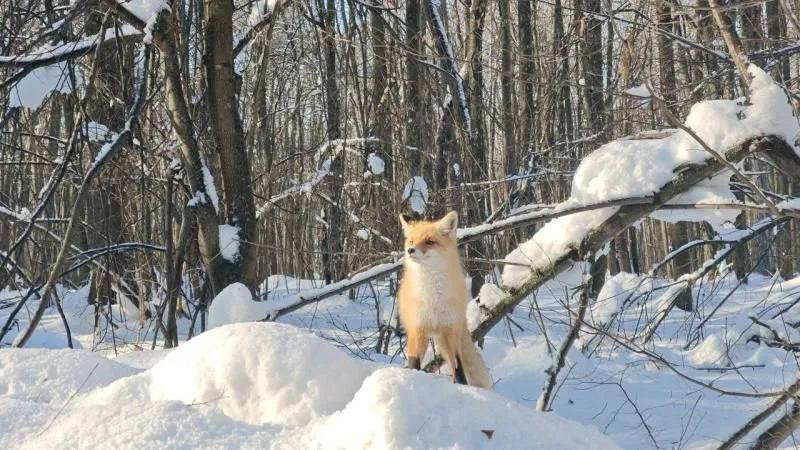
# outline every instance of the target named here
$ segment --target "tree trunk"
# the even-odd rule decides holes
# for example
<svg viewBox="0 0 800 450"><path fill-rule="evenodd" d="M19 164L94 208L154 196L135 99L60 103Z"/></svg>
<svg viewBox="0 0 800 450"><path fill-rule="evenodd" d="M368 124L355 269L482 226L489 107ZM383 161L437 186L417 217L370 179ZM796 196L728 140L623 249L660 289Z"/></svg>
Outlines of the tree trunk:
<svg viewBox="0 0 800 450"><path fill-rule="evenodd" d="M244 282L250 289L254 289L259 281L256 270L258 247L251 244L258 241L254 197L252 188L250 159L247 153L243 129L239 113L233 53L233 28L232 21L234 6L230 0L205 0L206 40L205 70L208 83L208 97L211 126L221 170L224 196L224 212L226 223L238 228L239 257L232 261L220 261L217 290L233 282Z"/></svg>
<svg viewBox="0 0 800 450"><path fill-rule="evenodd" d="M422 124L423 120L421 104L421 93L422 87L420 75L420 63L416 60L422 57L422 39L420 27L421 19L420 0L406 0L406 28L405 43L407 48L406 61L405 102L407 108L405 133L406 137L406 150L409 159L411 176L422 175L422 161L421 157L422 147Z"/></svg>
<svg viewBox="0 0 800 450"><path fill-rule="evenodd" d="M581 65L584 90L582 96L583 112L590 135L601 132L604 126L603 69L602 21L599 16L601 12L601 0L583 0L584 15L581 22Z"/></svg>
<svg viewBox="0 0 800 450"><path fill-rule="evenodd" d="M469 136L469 143L464 154L464 163L469 169L470 181L476 182L488 178L488 156L484 118L483 71L482 57L483 45L483 38L488 0L473 0L470 11L466 40L466 56L468 72L466 77L469 94L469 100L472 130ZM481 223L485 218L487 197L480 191L476 191L471 199L467 199L466 223ZM484 272L479 264L467 262L467 271L472 280L472 296L476 298L484 282ZM485 245L482 241L469 245L469 257L485 257L484 253Z"/></svg>
<svg viewBox="0 0 800 450"><path fill-rule="evenodd" d="M501 70L502 124L504 139L504 154L503 174L509 174L516 173L517 164L515 160L516 153L515 142L513 91L514 90L512 50L511 24L508 0L498 2L501 32Z"/></svg>
<svg viewBox="0 0 800 450"><path fill-rule="evenodd" d="M329 284L340 277L342 269L342 258L343 246L341 200L345 167L344 160L346 152L342 151L335 155L331 154L332 162L330 168L330 175L326 178L325 187L328 198L332 199L334 203L325 205L325 230L322 246L323 275L325 283ZM330 142L341 138L340 119L340 106L337 76L336 47L336 0L327 0L322 29L322 51L324 56L325 70L325 80L327 137ZM333 146L329 146L329 151L333 152Z"/></svg>
<svg viewBox="0 0 800 450"><path fill-rule="evenodd" d="M533 24L534 18L532 5L536 0L518 0L519 75L522 93L521 100L522 108L520 122L520 131L518 141L520 145L519 151L520 155L524 155L532 150L534 137L533 130L535 122L534 113L534 81L536 77L536 67L534 57ZM517 170L513 166L511 170Z"/></svg>

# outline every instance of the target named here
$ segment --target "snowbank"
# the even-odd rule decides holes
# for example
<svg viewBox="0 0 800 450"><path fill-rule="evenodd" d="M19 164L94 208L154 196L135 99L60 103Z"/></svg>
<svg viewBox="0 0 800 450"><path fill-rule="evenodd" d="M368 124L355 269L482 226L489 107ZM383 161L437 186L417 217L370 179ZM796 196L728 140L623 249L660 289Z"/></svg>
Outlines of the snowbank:
<svg viewBox="0 0 800 450"><path fill-rule="evenodd" d="M298 425L320 415L328 414L342 407L352 396L368 373L366 368L339 350L308 332L282 324L251 323L224 327L208 332L189 342L168 356L152 370L151 394L158 398L176 399L188 403L219 400L218 405L227 415L245 422L257 424L270 422L285 425Z"/></svg>
<svg viewBox="0 0 800 450"><path fill-rule="evenodd" d="M398 368L389 368L376 371L369 377L346 408L333 416L315 432L313 438L319 448L334 449L370 448L387 449L413 448L418 449L533 449L605 449L617 448L614 443L597 431L547 413L538 413L491 392L469 387L454 385L447 379Z"/></svg>
<svg viewBox="0 0 800 450"><path fill-rule="evenodd" d="M71 350L0 350L0 435L21 448L255 448L286 449L471 449L492 448L515 449L544 448L551 449L616 448L615 444L599 432L549 413L538 413L492 392L453 384L448 377L397 368L374 369L374 365L352 357L315 335L291 326L273 323L249 323L224 326L204 333L168 353L149 370L141 371L86 352Z"/></svg>
<svg viewBox="0 0 800 450"><path fill-rule="evenodd" d="M265 317L267 313L267 308L265 303L254 301L251 293L247 287L241 283L233 283L221 291L213 300L209 308L208 329L216 328L225 325L229 324L254 321Z"/></svg>
<svg viewBox="0 0 800 450"><path fill-rule="evenodd" d="M636 299L636 297L647 293L652 289L653 285L652 280L648 280L644 277L634 274L621 272L611 277L607 278L602 288L597 297L596 301L592 304L590 312L592 320L596 324L608 324L617 313L621 312L622 307L625 303Z"/></svg>
<svg viewBox="0 0 800 450"><path fill-rule="evenodd" d="M11 348L0 351L0 395L17 399L39 403L48 403L61 404L77 391L87 392L93 389L107 385L120 378L136 374L138 370L115 362L93 353L75 350L19 349Z"/></svg>
<svg viewBox="0 0 800 450"><path fill-rule="evenodd" d="M297 426L319 416L331 413L344 406L357 390L368 371L363 365L314 335L287 325L272 323L248 323L221 327L205 333L181 346L140 376L127 379L113 385L97 395L109 401L121 397L143 397L148 401L176 400L191 405L212 403L226 415L236 420L251 424L273 424Z"/></svg>

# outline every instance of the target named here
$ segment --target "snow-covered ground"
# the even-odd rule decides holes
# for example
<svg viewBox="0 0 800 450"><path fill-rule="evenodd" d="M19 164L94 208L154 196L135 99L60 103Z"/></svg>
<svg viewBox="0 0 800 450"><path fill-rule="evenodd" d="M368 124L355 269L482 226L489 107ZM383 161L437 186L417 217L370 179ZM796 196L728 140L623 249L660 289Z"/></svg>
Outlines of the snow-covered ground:
<svg viewBox="0 0 800 450"><path fill-rule="evenodd" d="M278 449L577 448L713 448L765 406L770 399L727 395L719 391L748 393L777 391L794 381L798 367L792 353L746 341L759 331L748 315L765 320L800 296L800 278L784 282L755 275L726 301L700 331L695 328L737 284L732 274L694 286L698 312L673 311L650 343L636 342L635 352L608 337L601 340L587 326L569 356L551 412L533 411L552 358L548 341L557 348L567 331L566 301L571 283L580 278L571 274L545 285L535 297L542 317L533 310L533 297L514 310L513 323L500 323L486 339L483 352L495 382L494 393L452 384L446 374L427 374L403 369L404 358L397 338L392 338L386 354L376 352L378 318L391 319L394 305L385 283L361 289L355 301L339 295L281 318L281 323L227 323L258 318L276 302L314 283L276 276L266 282L271 294L266 302L252 305L248 291L233 286L225 291L211 312L210 329L172 350L151 349L153 332L139 329L138 316L129 310L125 322L120 307L113 310L117 327L93 335L94 309L83 304L85 291L61 292L77 350L66 349L61 320L55 311L50 311L28 349L0 349L0 435L14 448L273 448ZM614 336L631 337L657 309L666 281L654 280L655 292L640 298L629 294L650 292L650 282L625 273L610 280L586 319L599 327L609 323ZM674 371L641 352L653 352L673 365ZM0 303L13 299L17 292L0 293ZM631 304L623 315L612 314L623 304ZM179 322L185 338L189 321ZM0 310L3 324L10 308ZM698 382L714 385L718 392L702 386Z"/></svg>

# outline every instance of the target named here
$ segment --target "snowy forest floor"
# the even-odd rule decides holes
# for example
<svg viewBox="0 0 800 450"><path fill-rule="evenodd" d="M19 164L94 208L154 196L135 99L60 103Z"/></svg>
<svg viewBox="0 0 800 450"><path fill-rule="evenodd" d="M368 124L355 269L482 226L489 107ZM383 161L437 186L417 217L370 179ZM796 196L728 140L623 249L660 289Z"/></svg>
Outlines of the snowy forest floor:
<svg viewBox="0 0 800 450"><path fill-rule="evenodd" d="M0 349L0 434L12 447L31 448L151 447L168 448L522 448L714 448L772 400L724 394L696 383L706 383L721 391L757 393L779 390L793 382L798 371L794 353L753 342L752 335L770 338L750 317L769 325L790 342L800 342L794 327L769 321L777 311L794 306L800 296L800 278L782 281L755 275L728 296L738 282L732 274L694 285L695 312L673 310L648 343L641 342L642 329L659 309L667 280L640 283L643 279L626 274L609 279L587 321L596 325L608 320L609 301L617 310L624 296L631 304L608 329L616 340L584 328L561 373L552 413L534 412L547 370L570 325L567 309L577 305L571 291L576 278L568 273L547 284L513 311L512 322L502 322L487 336L482 353L495 381L494 393L451 384L446 374L432 375L401 369L405 361L399 339L392 337L386 354L376 352L379 321L391 320L394 305L386 284L366 285L353 300L344 295L327 299L281 318L280 323L244 323L213 328L224 323L258 319L263 312L314 283L276 276L268 280L269 300L244 309L240 293L228 291L228 308L211 312L210 330L184 343L190 321L178 322L184 337L176 350L150 350L154 335L139 328L136 315L129 312L126 322L117 306L112 311L116 328L106 327L102 335L94 334L94 308L85 304L85 291L62 292L65 311L78 350L63 350L66 341L61 318L53 308L26 349ZM17 291L0 292L0 306L16 299ZM0 309L0 323L4 323L11 308ZM26 310L14 330L25 326ZM630 292L648 293L629 298ZM756 432L741 443L751 442ZM720 305L708 321L699 326Z"/></svg>

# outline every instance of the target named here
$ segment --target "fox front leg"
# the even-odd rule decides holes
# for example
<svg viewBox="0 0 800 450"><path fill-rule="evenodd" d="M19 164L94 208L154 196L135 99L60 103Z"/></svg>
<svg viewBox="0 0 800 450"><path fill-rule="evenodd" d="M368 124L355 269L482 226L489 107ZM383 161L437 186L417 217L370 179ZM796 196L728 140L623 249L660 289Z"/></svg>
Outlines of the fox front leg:
<svg viewBox="0 0 800 450"><path fill-rule="evenodd" d="M411 369L420 370L421 366L421 361L424 357L428 344L428 334L422 329L409 329L408 332L407 355L407 367Z"/></svg>

